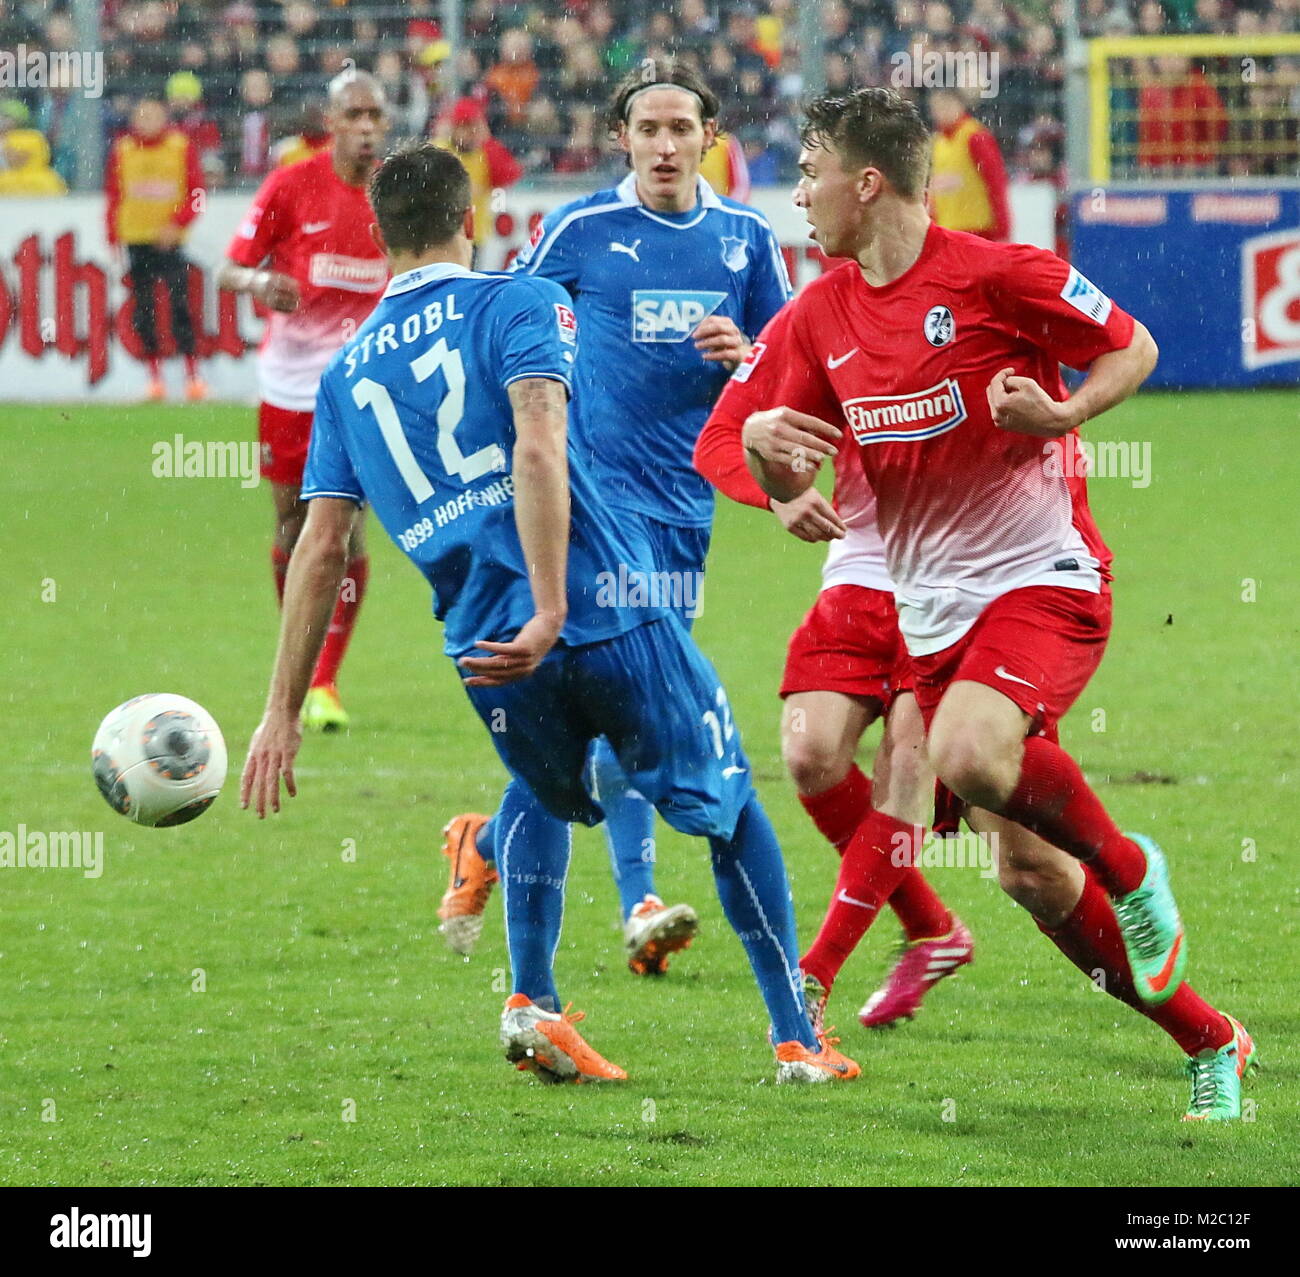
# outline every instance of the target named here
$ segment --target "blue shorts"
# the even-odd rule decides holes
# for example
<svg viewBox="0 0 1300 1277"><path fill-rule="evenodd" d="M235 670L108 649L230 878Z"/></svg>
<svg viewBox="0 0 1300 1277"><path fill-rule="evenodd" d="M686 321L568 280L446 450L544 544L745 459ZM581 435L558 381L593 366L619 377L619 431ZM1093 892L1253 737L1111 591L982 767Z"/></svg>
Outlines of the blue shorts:
<svg viewBox="0 0 1300 1277"><path fill-rule="evenodd" d="M547 811L561 819L595 826L604 816L585 784L587 751L594 737L607 737L630 784L656 807L668 824L686 835L732 837L740 813L753 793L751 773L719 677L674 615L640 625L606 642L553 649L530 678L501 688L465 688L508 771L531 789Z"/></svg>
<svg viewBox="0 0 1300 1277"><path fill-rule="evenodd" d="M704 567L711 537L711 527L683 527L667 523L636 511L618 509L610 511L642 571L649 575L644 584L650 595L647 601L673 610L688 630L702 612Z"/></svg>

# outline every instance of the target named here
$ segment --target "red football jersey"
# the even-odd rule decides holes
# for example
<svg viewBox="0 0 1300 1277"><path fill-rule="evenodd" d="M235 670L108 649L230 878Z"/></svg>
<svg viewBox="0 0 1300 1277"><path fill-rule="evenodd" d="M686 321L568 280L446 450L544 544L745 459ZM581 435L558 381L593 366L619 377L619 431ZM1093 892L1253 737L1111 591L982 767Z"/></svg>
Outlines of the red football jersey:
<svg viewBox="0 0 1300 1277"><path fill-rule="evenodd" d="M1004 366L1035 380L1056 400L1067 398L1058 364L1084 369L1099 355L1130 344L1135 322L1077 271L1050 252L1025 245L998 244L931 225L918 260L897 280L876 288L866 282L856 262L849 262L812 281L789 307L785 331L760 335L765 349L751 367L751 379L769 359L780 365L779 387L766 406L784 405L822 417L845 431L839 446L855 455L876 495L876 514L898 603L901 629L914 656L940 651L959 640L991 600L1014 589L1043 584L1098 592L1108 573L1109 555L1088 510L1082 467L1074 464L1074 439L1051 441L996 428L985 395L989 382ZM720 399L717 412L725 414L734 381Z"/></svg>
<svg viewBox="0 0 1300 1277"><path fill-rule="evenodd" d="M779 352L788 342L794 307L789 303L769 321L747 357L734 372L697 441L694 460L696 470L734 501L765 507L770 503L745 464L741 432L749 414L784 402L779 397L785 368L781 357L765 358L769 344ZM892 592L883 543L877 527L875 496L852 450L841 448L835 459L832 503L846 526L845 537L829 542L823 569L822 589L848 584Z"/></svg>
<svg viewBox="0 0 1300 1277"><path fill-rule="evenodd" d="M370 228L375 219L364 187L346 184L334 170L330 149L306 160L276 170L266 178L228 249L228 257L241 266L268 268L294 277L300 287L300 305L292 313L269 313L258 364L262 401L292 411L313 411L319 378L330 358L367 318L381 296L389 278L386 259L371 237Z"/></svg>

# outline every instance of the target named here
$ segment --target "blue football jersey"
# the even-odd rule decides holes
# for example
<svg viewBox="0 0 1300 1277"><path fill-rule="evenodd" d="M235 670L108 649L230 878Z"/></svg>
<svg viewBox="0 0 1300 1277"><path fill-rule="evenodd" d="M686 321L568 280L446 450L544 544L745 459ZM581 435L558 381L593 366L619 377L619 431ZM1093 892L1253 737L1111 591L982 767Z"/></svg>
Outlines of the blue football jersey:
<svg viewBox="0 0 1300 1277"><path fill-rule="evenodd" d="M576 364L573 433L605 502L682 526L708 526L713 518L713 488L691 467L694 444L729 374L721 364L706 361L693 345L693 331L707 315L727 316L752 340L792 295L789 280L773 230L760 212L719 196L701 179L696 207L684 214L657 214L640 203L632 173L619 186L567 204L544 217L533 243L512 262L511 270L554 280L570 293L583 337Z"/></svg>
<svg viewBox="0 0 1300 1277"><path fill-rule="evenodd" d="M528 575L515 525L511 464L515 434L507 387L529 376L559 380L570 388L578 331L567 293L550 281L436 264L395 276L374 312L330 362L320 382L301 497L341 497L370 504L389 535L427 579L433 590L435 615L445 623L444 649L453 658L470 652L478 639L501 641L512 638L534 613ZM582 461L570 446L571 527L568 564L568 617L560 641L575 646L605 640L666 613L661 606L639 606L615 585L632 555L600 507Z"/></svg>

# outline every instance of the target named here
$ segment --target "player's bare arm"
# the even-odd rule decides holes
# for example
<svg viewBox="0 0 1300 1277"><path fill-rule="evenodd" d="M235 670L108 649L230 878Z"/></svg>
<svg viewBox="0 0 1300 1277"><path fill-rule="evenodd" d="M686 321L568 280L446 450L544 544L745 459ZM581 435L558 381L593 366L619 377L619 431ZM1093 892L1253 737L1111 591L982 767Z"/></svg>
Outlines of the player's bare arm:
<svg viewBox="0 0 1300 1277"><path fill-rule="evenodd" d="M747 464L756 481L774 501L789 502L800 496L811 487L822 462L837 453L836 443L842 435L838 428L814 416L783 406L750 414L741 432Z"/></svg>
<svg viewBox="0 0 1300 1277"><path fill-rule="evenodd" d="M750 344L733 320L726 316L712 315L701 321L694 331L694 345L706 361L720 363L729 371L734 370L748 356Z"/></svg>
<svg viewBox="0 0 1300 1277"><path fill-rule="evenodd" d="M1105 353L1093 361L1085 380L1076 392L1065 401L1053 400L1033 378L1016 376L1010 368L1000 369L987 388L988 400L995 424L1002 429L1044 438L1061 437L1131 396L1154 369L1158 356L1156 343L1144 325L1136 321L1133 338L1126 348Z"/></svg>
<svg viewBox="0 0 1300 1277"><path fill-rule="evenodd" d="M286 582L280 634L273 674L263 718L252 739L241 779L241 807L255 806L259 818L280 810L279 782L283 775L289 796L297 796L292 767L302 735L299 716L334 608L347 564L349 539L356 507L349 499L320 497L310 502L306 522L290 563Z"/></svg>
<svg viewBox="0 0 1300 1277"><path fill-rule="evenodd" d="M238 293L248 293L257 301L273 310L287 313L296 310L300 299L299 285L291 276L271 270L241 266L227 259L218 270L216 280L218 289Z"/></svg>
<svg viewBox="0 0 1300 1277"><path fill-rule="evenodd" d="M520 541L529 570L535 613L513 640L503 643L480 640L475 645L490 655L479 657L462 657L459 664L473 675L465 680L468 686L500 686L529 677L551 650L568 617L566 575L570 517L567 453L567 394L561 382L545 378L524 378L508 387L516 434L512 470L515 486L515 518Z"/></svg>
<svg viewBox="0 0 1300 1277"><path fill-rule="evenodd" d="M799 539L812 543L843 539L847 532L847 527L829 500L814 487L809 487L802 495L789 502L772 501L771 509L786 530Z"/></svg>

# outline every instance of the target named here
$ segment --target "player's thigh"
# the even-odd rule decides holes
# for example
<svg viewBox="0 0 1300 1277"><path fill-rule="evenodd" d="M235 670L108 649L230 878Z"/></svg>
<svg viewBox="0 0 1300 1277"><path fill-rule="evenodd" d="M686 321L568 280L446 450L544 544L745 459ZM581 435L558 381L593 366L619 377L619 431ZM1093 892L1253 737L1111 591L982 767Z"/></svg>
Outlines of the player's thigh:
<svg viewBox="0 0 1300 1277"><path fill-rule="evenodd" d="M560 819L592 825L600 821L600 810L593 804L584 780L584 764L591 739L579 705L572 696L569 664L574 658L573 649L554 648L530 678L500 687L465 687L465 691L489 733L492 742L508 771L532 792L550 814Z"/></svg>
<svg viewBox="0 0 1300 1277"><path fill-rule="evenodd" d="M934 772L928 757L923 720L914 695L909 692L895 696L889 708L873 771L873 806L896 819L915 824L930 825L934 806Z"/></svg>
<svg viewBox="0 0 1300 1277"><path fill-rule="evenodd" d="M360 507L356 512L353 518L349 535L349 557L354 559L362 556L366 553L365 534L365 507Z"/></svg>
<svg viewBox="0 0 1300 1277"><path fill-rule="evenodd" d="M652 803L673 828L692 835L730 837L741 810L752 794L752 777L720 678L674 615L636 627L606 642L578 649L580 677L574 689L584 706L590 733L606 736L631 784Z"/></svg>
<svg viewBox="0 0 1300 1277"><path fill-rule="evenodd" d="M882 702L875 698L853 696L835 691L806 691L792 693L785 698L781 724L781 742L783 759L800 791L809 794L820 793L840 782L853 765L861 736L881 713Z"/></svg>
<svg viewBox="0 0 1300 1277"><path fill-rule="evenodd" d="M308 505L300 499L300 490L298 486L273 482L270 485L276 522L277 530L292 543L296 542L305 521Z"/></svg>
<svg viewBox="0 0 1300 1277"><path fill-rule="evenodd" d="M930 762L940 778L960 794L967 785L981 783L993 773L1019 766L1024 737L1030 721L1029 715L1011 699L985 684L959 679L944 691L930 723L927 742Z"/></svg>

